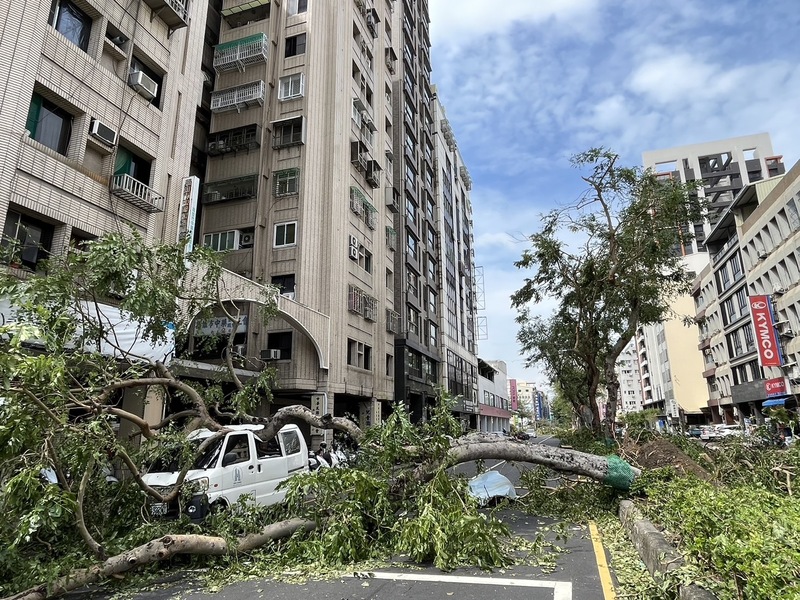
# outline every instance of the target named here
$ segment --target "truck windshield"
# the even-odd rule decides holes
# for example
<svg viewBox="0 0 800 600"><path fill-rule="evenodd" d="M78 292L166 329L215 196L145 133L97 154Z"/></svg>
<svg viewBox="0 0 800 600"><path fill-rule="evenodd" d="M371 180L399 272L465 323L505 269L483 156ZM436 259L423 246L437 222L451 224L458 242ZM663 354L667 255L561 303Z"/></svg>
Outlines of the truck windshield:
<svg viewBox="0 0 800 600"><path fill-rule="evenodd" d="M192 469L205 469L216 466L225 437L217 440L207 447L203 453L195 459ZM148 471L150 473L168 473L180 471L181 467L179 451L174 452L166 455L156 460ZM198 448L204 440L200 439L190 440L192 450L192 454L196 454Z"/></svg>

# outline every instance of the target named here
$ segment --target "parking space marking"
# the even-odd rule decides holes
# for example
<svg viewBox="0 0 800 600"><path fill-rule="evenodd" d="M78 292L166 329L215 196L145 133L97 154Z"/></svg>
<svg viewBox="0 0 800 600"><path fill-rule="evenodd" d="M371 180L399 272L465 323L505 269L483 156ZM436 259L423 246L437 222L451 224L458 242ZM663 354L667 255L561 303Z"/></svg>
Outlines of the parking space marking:
<svg viewBox="0 0 800 600"><path fill-rule="evenodd" d="M472 585L486 585L540 588L553 588L553 600L572 600L572 582L525 579L482 577L471 576L439 575L416 573L370 572L368 577L378 579L389 580L440 583L456 583Z"/></svg>

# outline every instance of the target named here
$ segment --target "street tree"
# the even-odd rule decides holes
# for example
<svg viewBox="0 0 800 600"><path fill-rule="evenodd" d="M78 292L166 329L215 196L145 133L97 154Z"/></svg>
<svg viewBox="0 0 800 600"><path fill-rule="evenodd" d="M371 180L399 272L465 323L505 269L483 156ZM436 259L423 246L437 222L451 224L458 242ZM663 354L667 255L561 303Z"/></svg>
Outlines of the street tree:
<svg viewBox="0 0 800 600"><path fill-rule="evenodd" d="M242 382L232 350L234 335L247 307L226 300L219 255L201 247L186 256L183 244L152 246L135 233L108 235L88 244L84 250L51 259L45 272L22 279L3 275L0 285L5 320L0 326L0 509L4 514L0 531L0 595L31 600L51 597L181 553L211 558L251 554L263 546L297 561L335 557L340 563L400 552L448 569L460 564L498 565L509 559L502 524L479 513L477 503L467 495L465 481L448 470L459 463L495 458L534 463L581 475L625 489L640 472L616 459L475 434L463 436L444 396L430 422L413 426L401 404L382 425L363 431L350 418L316 415L303 404L269 409L276 374L264 365L257 376ZM148 499L166 503L192 493L186 474L206 447L192 445L187 436L201 426L222 437L230 424L262 424L257 436L268 442L284 424L296 422L343 432L360 445L358 462L350 468L289 478L286 504L266 508L244 503L199 525L186 521L150 522L145 509ZM196 322L215 313L233 322L231 333L221 339L221 362L204 380L182 376L172 356L186 348ZM167 455L179 458L180 476L171 490L154 489L142 477L148 465ZM120 400L133 391L175 408L159 422L148 421ZM276 314L276 289L265 285L260 303L264 320ZM120 322L136 331L133 341L119 329ZM112 471L120 477L117 483L107 481Z"/></svg>
<svg viewBox="0 0 800 600"><path fill-rule="evenodd" d="M603 148L594 148L573 157L572 165L583 171L581 177L588 187L576 202L543 215L541 230L529 236L530 247L514 265L529 272L522 287L512 295L512 306L518 309L519 339L528 364L540 363L556 379L575 409L578 421L598 433L612 434L620 385L614 369L617 359L640 325L658 323L672 316L670 305L675 298L690 291L691 277L681 257L681 247L693 238L693 224L704 219L704 200L697 195L697 182L684 183L642 168L620 166L618 154ZM532 305L547 297L554 298L559 304L550 319L535 316ZM601 385L606 389L605 423L599 420L598 391ZM579 381L566 381L562 377L576 377Z"/></svg>

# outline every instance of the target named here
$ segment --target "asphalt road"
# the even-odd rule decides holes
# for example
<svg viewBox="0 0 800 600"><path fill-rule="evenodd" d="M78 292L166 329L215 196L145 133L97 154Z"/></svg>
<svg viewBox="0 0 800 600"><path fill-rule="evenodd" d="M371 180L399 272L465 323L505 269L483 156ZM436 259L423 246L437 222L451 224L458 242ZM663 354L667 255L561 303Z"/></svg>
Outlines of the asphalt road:
<svg viewBox="0 0 800 600"><path fill-rule="evenodd" d="M555 570L545 573L541 568L529 566L513 566L493 573L473 568L444 573L430 566L415 566L406 570L395 568L365 573L355 573L336 579L295 584L261 580L234 583L213 594L204 592L194 573L184 573L156 588L134 594L125 593L126 600L174 600L189 598L200 600L243 600L247 599L292 600L303 598L318 600L420 600L424 599L483 600L490 598L501 600L611 600L604 594L601 573L606 572L604 551L600 548L600 559L586 527L571 526L569 540L558 543L567 551L558 555ZM555 522L510 509L500 515L516 536L532 539L541 531L552 538L549 528ZM100 590L68 594L70 600L110 600L113 596ZM518 467L498 462L485 467L494 467L514 481L519 477ZM529 443L559 444L557 440L539 438Z"/></svg>

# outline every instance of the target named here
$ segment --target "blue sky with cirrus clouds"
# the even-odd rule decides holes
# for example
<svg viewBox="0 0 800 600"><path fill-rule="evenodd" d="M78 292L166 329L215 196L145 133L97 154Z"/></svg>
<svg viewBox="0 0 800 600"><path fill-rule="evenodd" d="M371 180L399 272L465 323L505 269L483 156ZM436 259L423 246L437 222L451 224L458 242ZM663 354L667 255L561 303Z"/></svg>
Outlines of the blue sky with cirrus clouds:
<svg viewBox="0 0 800 600"><path fill-rule="evenodd" d="M430 0L433 79L473 182L472 193L476 263L483 267L488 339L478 342L482 359L507 361L510 377L546 383L537 369L525 369L516 341L517 327L508 297L522 286L525 274L513 266L526 247L523 237L537 230L541 213L575 200L584 189L578 172L569 166L569 156L595 146L605 146L621 154L624 164L641 164L641 152L768 131L776 154L782 154L788 170L800 157L800 7L795 0L777 0L767 3L755 0L655 2L648 0ZM547 302L538 310L548 315L555 303Z"/></svg>

